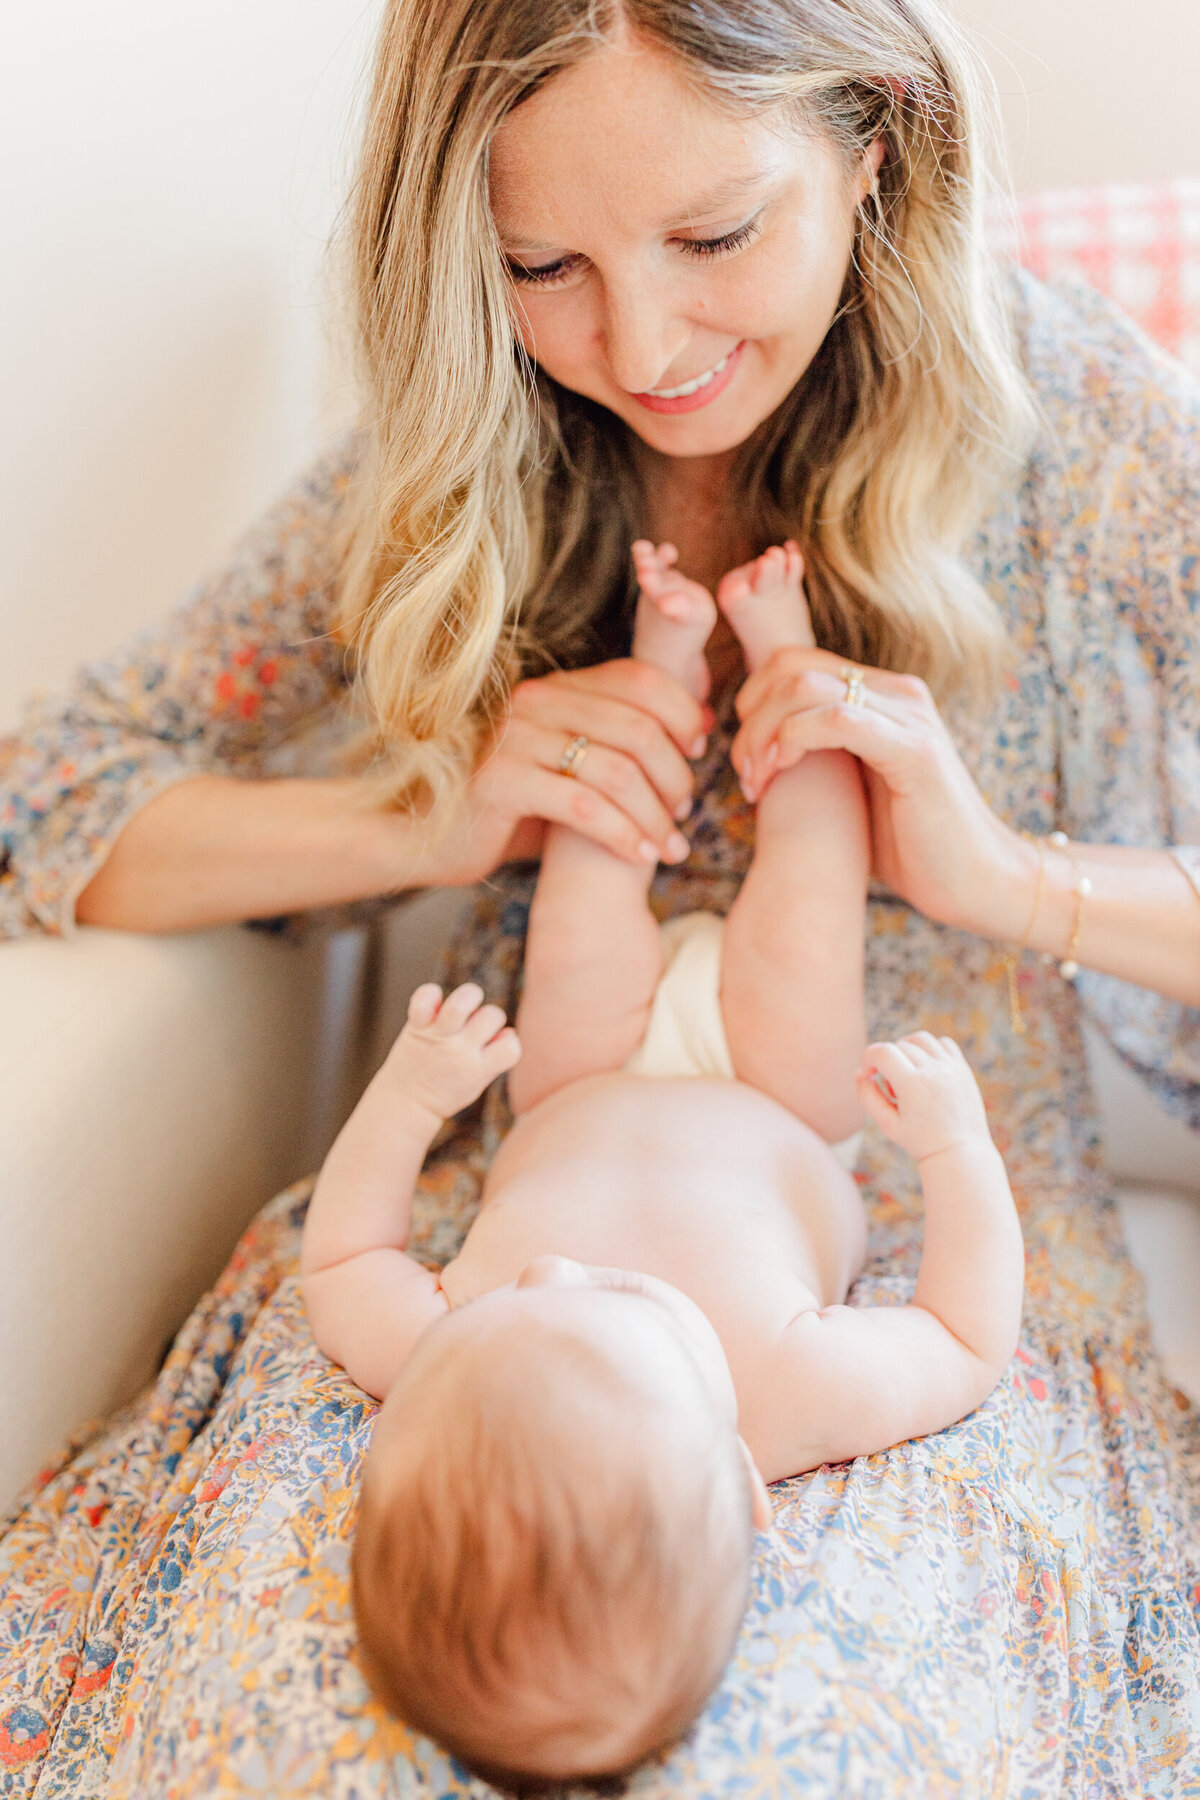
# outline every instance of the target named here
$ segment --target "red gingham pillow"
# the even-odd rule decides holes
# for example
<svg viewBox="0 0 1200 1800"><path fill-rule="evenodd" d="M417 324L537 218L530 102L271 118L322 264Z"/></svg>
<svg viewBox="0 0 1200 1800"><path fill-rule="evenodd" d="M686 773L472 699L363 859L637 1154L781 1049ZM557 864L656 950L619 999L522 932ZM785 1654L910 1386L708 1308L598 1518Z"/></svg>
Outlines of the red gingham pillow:
<svg viewBox="0 0 1200 1800"><path fill-rule="evenodd" d="M1114 300L1155 340L1200 375L1200 180L1180 180L1158 183L1039 191L1018 199L1015 219L997 220L992 236L997 249L1018 259L1037 276L1075 275Z"/></svg>

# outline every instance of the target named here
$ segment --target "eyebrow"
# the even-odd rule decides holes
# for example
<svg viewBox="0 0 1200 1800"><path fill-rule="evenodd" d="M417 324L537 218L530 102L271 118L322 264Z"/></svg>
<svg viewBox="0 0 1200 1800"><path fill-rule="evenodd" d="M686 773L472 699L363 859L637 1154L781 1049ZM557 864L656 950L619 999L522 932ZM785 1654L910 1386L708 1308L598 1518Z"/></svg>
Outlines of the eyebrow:
<svg viewBox="0 0 1200 1800"><path fill-rule="evenodd" d="M743 177L731 178L722 182L690 202L688 208L661 222L660 229L667 231L690 227L697 218L717 212L763 189L777 177L778 169L774 166ZM544 241L515 237L507 242L506 249L513 255L544 254L558 247Z"/></svg>
<svg viewBox="0 0 1200 1800"><path fill-rule="evenodd" d="M663 229L670 229L689 224L696 217L716 212L764 188L779 172L773 168L757 171L747 176L728 179L693 200L685 211L663 222Z"/></svg>

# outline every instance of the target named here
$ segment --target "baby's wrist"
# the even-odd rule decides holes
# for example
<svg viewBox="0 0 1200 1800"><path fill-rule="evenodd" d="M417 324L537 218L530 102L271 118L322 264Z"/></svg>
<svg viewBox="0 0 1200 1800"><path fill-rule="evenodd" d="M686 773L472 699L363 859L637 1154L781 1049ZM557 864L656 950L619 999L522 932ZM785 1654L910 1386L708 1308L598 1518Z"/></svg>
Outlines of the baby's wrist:
<svg viewBox="0 0 1200 1800"><path fill-rule="evenodd" d="M989 1131L986 1127L966 1132L916 1156L915 1160L921 1170L941 1159L957 1156L961 1158L983 1157L1001 1159Z"/></svg>
<svg viewBox="0 0 1200 1800"><path fill-rule="evenodd" d="M449 1114L424 1100L414 1091L411 1070L405 1069L393 1051L385 1061L374 1080L387 1092L389 1109L395 1123L415 1136L433 1137L441 1128Z"/></svg>

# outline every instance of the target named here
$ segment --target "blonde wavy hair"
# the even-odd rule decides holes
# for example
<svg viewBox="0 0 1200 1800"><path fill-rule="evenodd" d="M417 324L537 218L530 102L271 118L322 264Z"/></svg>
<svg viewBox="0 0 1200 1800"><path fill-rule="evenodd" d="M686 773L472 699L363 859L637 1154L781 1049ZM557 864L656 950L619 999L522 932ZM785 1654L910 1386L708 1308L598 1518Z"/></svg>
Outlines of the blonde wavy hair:
<svg viewBox="0 0 1200 1800"><path fill-rule="evenodd" d="M340 618L370 727L375 771L397 804L424 805L466 775L520 675L619 652L632 614L631 540L644 530L644 504L625 423L534 369L517 342L513 288L488 205L488 147L500 121L545 81L588 55L620 26L675 58L691 80L722 105L763 113L789 108L798 128L825 133L852 177L877 138L886 152L857 217L853 252L839 314L811 364L784 404L744 444L733 476L739 511L760 548L791 535L804 547L817 641L856 660L923 675L937 692L990 686L1003 659L1003 626L993 603L961 563L960 548L1002 479L1011 478L1027 444L1032 404L1012 346L1004 289L983 241L993 120L990 95L974 55L938 0L392 0L385 19L349 231L366 408L366 453L350 494Z"/></svg>

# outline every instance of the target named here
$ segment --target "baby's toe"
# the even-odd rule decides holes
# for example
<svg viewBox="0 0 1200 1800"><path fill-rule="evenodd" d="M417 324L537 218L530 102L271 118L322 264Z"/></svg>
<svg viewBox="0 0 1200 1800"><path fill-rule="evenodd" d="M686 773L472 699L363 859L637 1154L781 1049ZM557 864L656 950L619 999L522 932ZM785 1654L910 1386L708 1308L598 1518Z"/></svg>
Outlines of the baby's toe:
<svg viewBox="0 0 1200 1800"><path fill-rule="evenodd" d="M760 593L779 583L784 576L786 565L784 551L778 546L771 546L754 564L753 585L756 592Z"/></svg>

